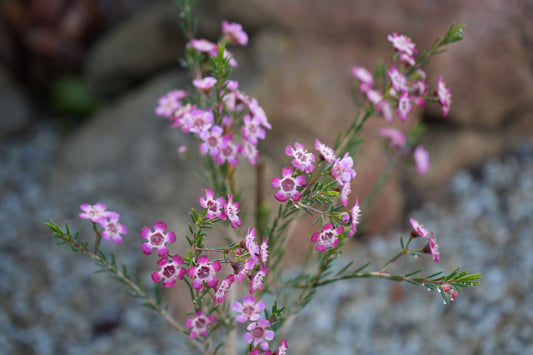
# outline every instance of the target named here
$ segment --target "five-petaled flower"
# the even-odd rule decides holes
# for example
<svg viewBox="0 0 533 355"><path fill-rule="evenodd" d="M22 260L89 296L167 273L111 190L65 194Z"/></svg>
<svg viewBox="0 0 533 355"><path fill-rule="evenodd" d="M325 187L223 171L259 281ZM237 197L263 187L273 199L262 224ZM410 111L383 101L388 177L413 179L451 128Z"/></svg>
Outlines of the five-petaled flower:
<svg viewBox="0 0 533 355"><path fill-rule="evenodd" d="M205 197L200 195L199 200L200 204L203 208L207 209L205 218L212 220L218 218L225 221L227 215L223 212L226 205L226 200L222 197L215 199L214 196L214 191L210 189L205 189Z"/></svg>
<svg viewBox="0 0 533 355"><path fill-rule="evenodd" d="M314 147L320 154L320 158L330 163L333 163L336 159L335 151L333 149L326 145L322 143L317 139L316 138Z"/></svg>
<svg viewBox="0 0 533 355"><path fill-rule="evenodd" d="M97 223L103 217L105 217L109 215L109 211L106 211L106 205L105 205L101 203L97 203L94 205L87 204L83 204L79 207L84 211L80 213L79 212L79 217L85 219L89 219L93 222Z"/></svg>
<svg viewBox="0 0 533 355"><path fill-rule="evenodd" d="M336 179L339 185L343 185L350 182L356 175L355 169L352 169L353 163L353 159L346 152L345 155L341 160L341 158L337 158L333 166L332 171L333 175Z"/></svg>
<svg viewBox="0 0 533 355"><path fill-rule="evenodd" d="M215 317L212 315L205 316L203 310L199 310L201 311L196 312L194 318L188 318L186 321L186 328L191 329L189 337L192 339L196 338L199 335L203 337L207 335L208 331L207 326L215 321Z"/></svg>
<svg viewBox="0 0 533 355"><path fill-rule="evenodd" d="M280 190L276 191L274 195L277 200L281 202L286 202L289 198L293 201L296 202L300 200L301 196L301 192L297 190L297 188L306 184L306 180L303 175L299 175L295 177L292 176L294 172L291 167L286 167L282 169L282 178L276 177L272 178L271 186L274 188L279 188Z"/></svg>
<svg viewBox="0 0 533 355"><path fill-rule="evenodd" d="M233 202L233 195L229 194L227 202L224 208L224 212L230 222L232 227L234 228L241 227L241 221L238 215L239 211L239 202Z"/></svg>
<svg viewBox="0 0 533 355"><path fill-rule="evenodd" d="M268 349L268 341L272 340L275 334L274 331L265 329L270 326L270 322L266 319L260 319L256 322L253 322L248 325L247 329L249 333L245 333L244 338L248 344L253 343L254 349L258 344L264 352Z"/></svg>
<svg viewBox="0 0 533 355"><path fill-rule="evenodd" d="M229 289L235 280L235 275L233 274L229 274L225 279L220 282L215 292L214 299L214 306L218 303L222 303L225 301L226 295Z"/></svg>
<svg viewBox="0 0 533 355"><path fill-rule="evenodd" d="M295 146L294 148L289 145L286 147L285 152L288 156L292 156L294 158L292 164L295 168L307 173L311 173L315 168L316 157L312 153L308 152L302 144L295 142Z"/></svg>
<svg viewBox="0 0 533 355"><path fill-rule="evenodd" d="M100 217L99 223L105 228L101 233L102 238L107 241L112 240L115 244L119 244L122 242L122 238L121 234L127 234L127 227L124 225L119 223L119 214L115 212L109 212L106 217Z"/></svg>
<svg viewBox="0 0 533 355"><path fill-rule="evenodd" d="M248 295L244 297L242 304L238 302L234 302L232 306L232 310L241 313L234 318L239 322L243 323L249 320L252 321L257 321L261 317L260 313L264 311L265 305L263 301L259 301L256 303L255 297Z"/></svg>
<svg viewBox="0 0 533 355"><path fill-rule="evenodd" d="M157 283L163 280L162 285L169 288L173 287L177 279L183 279L187 271L185 268L178 267L185 262L180 255L175 254L170 262L167 255L159 259L157 263L160 268L160 271L153 272L151 276L154 283Z"/></svg>
<svg viewBox="0 0 533 355"><path fill-rule="evenodd" d="M337 236L345 231L343 226L336 227L335 229L332 223L329 223L324 225L321 233L317 232L313 234L311 240L313 243L317 243L316 250L319 251L324 251L329 248L333 248L337 246L340 242L340 238Z"/></svg>
<svg viewBox="0 0 533 355"><path fill-rule="evenodd" d="M356 202L352 209L351 210L351 224L350 229L347 234L346 236L349 237L353 236L356 232L357 230L357 226L358 226L361 213L361 210L359 205L358 198L356 198Z"/></svg>
<svg viewBox="0 0 533 355"><path fill-rule="evenodd" d="M176 237L175 233L171 231L167 233L164 233L167 228L167 224L159 221L153 225L154 231L152 232L149 227L145 226L140 232L141 238L148 240L140 247L142 251L145 255L150 255L155 247L159 256L164 256L168 254L168 248L165 243L173 243L176 241Z"/></svg>
<svg viewBox="0 0 533 355"><path fill-rule="evenodd" d="M424 176L428 170L430 166L429 155L427 151L420 145L415 148L415 149L413 153L413 156L415 164L415 168L419 175Z"/></svg>
<svg viewBox="0 0 533 355"><path fill-rule="evenodd" d="M263 263L255 274L250 282L250 294L251 294L257 290L259 291L262 289L263 285L264 278L268 275L269 269L270 268L266 268L265 263Z"/></svg>
<svg viewBox="0 0 533 355"><path fill-rule="evenodd" d="M443 112L443 116L446 117L449 111L451 103L451 93L450 89L446 87L446 85L443 80L440 76L439 79L437 87L437 94L439 102L442 106Z"/></svg>
<svg viewBox="0 0 533 355"><path fill-rule="evenodd" d="M218 281L215 275L221 268L221 263L217 260L211 263L209 262L209 258L204 255L200 255L197 260L198 266L191 266L188 270L188 276L194 278L192 283L193 287L198 290L202 290L204 286L204 281L209 287L213 288L217 285Z"/></svg>

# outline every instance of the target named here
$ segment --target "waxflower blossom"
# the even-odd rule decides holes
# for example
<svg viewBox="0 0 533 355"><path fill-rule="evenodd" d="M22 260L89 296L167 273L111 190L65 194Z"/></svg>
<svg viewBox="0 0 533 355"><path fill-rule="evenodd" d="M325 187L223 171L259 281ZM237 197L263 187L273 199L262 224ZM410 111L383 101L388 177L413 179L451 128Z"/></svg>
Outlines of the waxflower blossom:
<svg viewBox="0 0 533 355"><path fill-rule="evenodd" d="M234 318L240 323L244 323L249 320L252 321L257 321L261 317L260 313L264 311L265 305L263 301L256 302L255 297L248 295L244 297L242 304L238 302L234 302L232 306L232 310L241 313Z"/></svg>
<svg viewBox="0 0 533 355"><path fill-rule="evenodd" d="M127 234L127 227L124 225L119 223L119 214L115 212L109 212L106 217L100 217L99 223L105 228L101 233L102 238L107 241L112 240L116 244L122 243L122 238L121 234Z"/></svg>
<svg viewBox="0 0 533 355"><path fill-rule="evenodd" d="M443 80L440 76L439 79L437 87L437 93L439 102L442 106L443 112L443 116L446 117L449 111L449 110L451 103L451 93L450 89L446 87L446 85Z"/></svg>
<svg viewBox="0 0 533 355"><path fill-rule="evenodd" d="M283 338L280 345L278 349L278 351L277 355L285 355L287 354L288 346L287 342L285 338Z"/></svg>
<svg viewBox="0 0 533 355"><path fill-rule="evenodd" d="M393 66L391 66L387 73L391 81L393 88L398 92L403 92L408 90L407 85L407 78L401 73L397 67Z"/></svg>
<svg viewBox="0 0 533 355"><path fill-rule="evenodd" d="M374 105L378 105L383 100L383 96L378 91L370 89L366 93L367 99Z"/></svg>
<svg viewBox="0 0 533 355"><path fill-rule="evenodd" d="M415 45L410 38L404 35L400 35L395 32L388 35L387 38L392 44L395 50L397 50L400 54L404 53L410 56L414 56L417 52Z"/></svg>
<svg viewBox="0 0 533 355"><path fill-rule="evenodd" d="M195 49L200 52L207 53L211 55L216 55L218 48L217 44L213 43L208 40L204 39L193 39L187 43L186 47Z"/></svg>
<svg viewBox="0 0 533 355"><path fill-rule="evenodd" d="M354 77L358 79L360 83L359 85L359 89L361 92L365 93L372 88L374 84L373 75L366 69L362 67L358 66L353 66L355 67L352 67L351 73Z"/></svg>
<svg viewBox="0 0 533 355"><path fill-rule="evenodd" d="M390 139L390 146L393 147L401 148L405 147L407 141L405 136L404 133L396 129L390 128L380 128L378 131L379 133L382 137Z"/></svg>
<svg viewBox="0 0 533 355"><path fill-rule="evenodd" d="M413 106L411 102L410 97L411 96L409 92L405 91L400 96L398 100L398 106L397 113L400 117L402 121L406 121L407 119L408 114L412 113L413 107Z"/></svg>
<svg viewBox="0 0 533 355"><path fill-rule="evenodd" d="M209 76L201 79L194 79L193 81L193 85L200 90L205 92L209 92L214 86L217 82L217 80L213 77Z"/></svg>
<svg viewBox="0 0 533 355"><path fill-rule="evenodd" d="M234 166L238 164L237 154L241 152L242 148L241 144L234 144L232 135L225 135L222 139L222 143L221 148L219 154L215 158L215 162L220 165L223 165L227 161L230 166Z"/></svg>
<svg viewBox="0 0 533 355"><path fill-rule="evenodd" d="M241 24L235 23L230 23L224 20L222 23L222 32L223 36L229 43L237 45L246 46L248 42L248 35L244 31Z"/></svg>
<svg viewBox="0 0 533 355"><path fill-rule="evenodd" d="M251 144L258 145L258 139L264 139L266 135L265 130L261 127L261 123L259 119L254 117L253 118L249 115L246 115L243 119L244 125L242 128L243 137L247 139Z"/></svg>
<svg viewBox="0 0 533 355"><path fill-rule="evenodd" d="M151 276L154 283L157 283L163 280L162 285L168 288L174 287L177 279L182 280L187 272L187 269L178 267L185 262L184 261L181 256L176 254L172 259L172 261L169 261L167 256L160 258L157 263L160 268L160 271L153 272Z"/></svg>
<svg viewBox="0 0 533 355"><path fill-rule="evenodd" d="M428 238L429 234L428 230L420 223L416 220L413 218L409 218L409 221L411 225L412 229L410 235L411 238L421 237Z"/></svg>
<svg viewBox="0 0 533 355"><path fill-rule="evenodd" d="M196 312L194 318L188 318L186 321L186 328L191 329L189 337L192 339L196 338L198 335L203 337L207 335L208 331L207 326L215 321L215 317L212 315L205 316L203 310L199 310L201 311Z"/></svg>
<svg viewBox="0 0 533 355"><path fill-rule="evenodd" d="M188 96L187 91L183 90L173 90L164 95L160 97L158 101L158 105L155 110L155 113L159 116L166 118L170 118L174 113L176 111L181 107L181 99L182 99Z"/></svg>
<svg viewBox="0 0 533 355"><path fill-rule="evenodd" d="M339 185L343 185L350 182L356 175L355 169L352 169L353 163L353 159L346 152L345 155L341 160L341 158L337 158L333 166L332 172Z"/></svg>
<svg viewBox="0 0 533 355"><path fill-rule="evenodd" d="M203 155L208 153L212 156L215 157L219 155L223 145L223 138L222 140L223 129L219 126L214 125L208 130L206 130L200 133L199 136L203 141L199 146L200 151Z"/></svg>
<svg viewBox="0 0 533 355"><path fill-rule="evenodd" d="M418 107L423 106L425 102L425 97L427 94L427 85L424 81L420 80L413 82L412 87L412 94L411 99Z"/></svg>
<svg viewBox="0 0 533 355"><path fill-rule="evenodd" d="M109 215L109 211L106 211L106 205L105 205L101 203L96 203L95 205L85 204L80 205L80 208L84 211L80 213L79 212L79 217L83 219L89 219L93 222L97 222L103 217L105 217Z"/></svg>
<svg viewBox="0 0 533 355"><path fill-rule="evenodd" d="M351 210L351 224L350 229L346 235L348 238L352 236L356 233L358 224L360 220L361 210L359 205L358 198L356 198L356 202L354 206Z"/></svg>
<svg viewBox="0 0 533 355"><path fill-rule="evenodd" d="M423 252L429 254L431 254L434 262L439 262L440 260L439 247L436 242L436 240L433 236L433 232L431 232L430 236L426 239L428 239L428 244L423 248Z"/></svg>
<svg viewBox="0 0 533 355"><path fill-rule="evenodd" d="M164 256L168 254L168 247L164 244L169 243L174 243L176 240L176 236L174 232L164 233L167 228L167 224L159 221L153 225L154 231L152 232L149 227L145 226L140 232L140 237L147 240L147 242L140 246L142 252L146 255L150 255L155 247L159 256Z"/></svg>
<svg viewBox="0 0 533 355"><path fill-rule="evenodd" d="M420 145L415 148L415 149L413 153L413 157L415 162L415 167L419 175L424 176L429 169L430 165L428 152L421 146Z"/></svg>
<svg viewBox="0 0 533 355"><path fill-rule="evenodd" d="M244 338L248 344L253 343L254 349L258 344L264 352L268 349L268 341L272 340L275 334L274 331L265 329L270 326L270 322L266 319L260 319L256 322L253 322L248 325L247 329L249 333L245 333Z"/></svg>
<svg viewBox="0 0 533 355"><path fill-rule="evenodd" d="M209 110L194 109L187 113L183 116L183 120L182 131L186 133L192 132L197 134L201 134L204 131L208 130L213 124L214 119L213 117L213 113Z"/></svg>
<svg viewBox="0 0 533 355"><path fill-rule="evenodd" d="M306 180L303 175L299 175L295 177L292 177L294 170L290 167L286 167L282 169L282 178L276 177L272 179L271 185L273 188L277 188L281 189L275 192L274 196L278 201L283 202L287 201L289 198L294 202L300 201L301 196L301 192L297 190L297 188L306 184Z"/></svg>
<svg viewBox="0 0 533 355"><path fill-rule="evenodd" d="M210 189L205 189L205 197L200 195L199 199L200 205L204 208L208 210L205 217L208 219L213 220L217 218L224 220L226 219L226 214L224 213L224 209L226 205L226 200L222 197L220 197L215 200L214 197L214 191Z"/></svg>
<svg viewBox="0 0 533 355"><path fill-rule="evenodd" d="M336 159L335 151L333 149L326 145L322 143L317 139L316 138L314 147L320 154L320 158L330 163L333 163Z"/></svg>
<svg viewBox="0 0 533 355"><path fill-rule="evenodd" d="M393 119L394 113L392 108L389 103L385 100L383 100L376 105L376 110L382 114L386 121L387 122L391 122Z"/></svg>
<svg viewBox="0 0 533 355"><path fill-rule="evenodd" d="M225 301L226 295L229 289L235 280L235 275L231 274L221 281L217 288L215 292L214 299L214 306L218 303L222 303Z"/></svg>
<svg viewBox="0 0 533 355"><path fill-rule="evenodd" d="M224 212L230 222L232 227L234 228L241 227L241 221L238 215L239 209L239 202L233 202L233 195L229 194L228 195L228 200L224 208Z"/></svg>
<svg viewBox="0 0 533 355"><path fill-rule="evenodd" d="M266 268L264 262L260 267L256 274L253 277L250 283L250 294L251 294L256 291L260 291L262 289L264 278L268 275L269 269L270 268Z"/></svg>
<svg viewBox="0 0 533 355"><path fill-rule="evenodd" d="M349 183L342 185L340 200L343 207L346 207L348 203L348 199L351 193L351 184Z"/></svg>
<svg viewBox="0 0 533 355"><path fill-rule="evenodd" d="M315 168L316 157L312 153L308 152L302 144L295 142L295 146L294 148L289 145L286 147L285 152L288 156L294 157L292 164L295 168L300 170L304 172L311 173Z"/></svg>
<svg viewBox="0 0 533 355"><path fill-rule="evenodd" d="M242 146L241 153L244 157L248 159L248 160L251 165L255 165L258 157L259 152L258 154L257 146L250 142L246 140L244 140Z"/></svg>
<svg viewBox="0 0 533 355"><path fill-rule="evenodd" d="M338 238L338 235L344 232L344 227L340 226L336 228L333 228L333 224L329 223L324 225L320 233L317 232L313 234L311 240L313 243L317 243L316 250L319 251L324 251L329 248L333 248L337 246L340 242L340 238Z"/></svg>
<svg viewBox="0 0 533 355"><path fill-rule="evenodd" d="M204 286L204 281L209 287L213 288L217 285L218 281L215 275L215 273L221 270L221 266L218 260L209 264L209 258L204 255L200 255L197 260L198 266L191 266L188 270L188 276L194 278L192 283L193 287L198 290L202 290Z"/></svg>

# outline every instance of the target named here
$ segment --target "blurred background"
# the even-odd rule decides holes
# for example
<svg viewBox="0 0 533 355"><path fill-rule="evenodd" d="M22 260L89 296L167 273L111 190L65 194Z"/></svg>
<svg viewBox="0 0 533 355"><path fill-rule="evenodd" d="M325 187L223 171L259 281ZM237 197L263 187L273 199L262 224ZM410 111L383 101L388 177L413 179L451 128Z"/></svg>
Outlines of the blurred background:
<svg viewBox="0 0 533 355"><path fill-rule="evenodd" d="M464 39L427 66L428 82L435 87L440 74L451 89L453 102L447 119L436 104L415 112L408 122L394 125L407 132L418 121L428 127L422 142L430 154L432 168L422 179L410 169L396 170L366 216L365 234L352 245L347 256L363 263L374 258L377 266L395 252L398 235L408 233L408 216L414 216L434 231L441 248L441 264L434 265L428 260L408 260L401 266L411 270L421 265L432 270L437 266L450 271L459 265L484 275L481 286L463 293L451 306L443 306L439 296L417 288L379 280L348 281L318 293L316 300L292 324L288 342L293 354L322 354L330 350L342 354L521 354L533 352L533 299L531 295L533 264L533 98L533 0L414 1L324 0L219 1L197 0L198 36L214 41L219 37L221 20L240 22L250 37L249 46L232 50L240 66L232 74L244 92L258 99L273 126L261 148L267 165L266 180L279 174L284 147L297 141L309 145L317 138L329 145L357 112L350 94L350 68L357 64L371 69L379 59L387 62L392 49L386 35L395 31L410 36L419 49L429 48L436 36L444 34L452 22L465 24ZM187 74L180 64L184 43L179 27L180 13L172 0L1 0L0 9L0 275L0 354L155 354L190 353L183 343L152 311L142 309L108 278L94 275L91 261L54 246L44 223L50 219L86 231L87 225L77 218L80 204L100 201L119 213L130 232L121 246L104 245L145 276L148 285L155 259L141 256L138 230L161 219L178 234L186 228L187 214L203 190L193 165L179 158L176 148L193 143L153 113L158 97L170 90L188 86ZM385 123L375 118L366 127L364 148L355 159L357 174L352 194L363 199L384 167L386 156L376 130ZM174 308L188 308L170 291L166 294ZM250 188L251 171L244 171L242 182ZM299 239L305 243L311 232L304 228ZM272 196L267 185L265 195Z"/></svg>

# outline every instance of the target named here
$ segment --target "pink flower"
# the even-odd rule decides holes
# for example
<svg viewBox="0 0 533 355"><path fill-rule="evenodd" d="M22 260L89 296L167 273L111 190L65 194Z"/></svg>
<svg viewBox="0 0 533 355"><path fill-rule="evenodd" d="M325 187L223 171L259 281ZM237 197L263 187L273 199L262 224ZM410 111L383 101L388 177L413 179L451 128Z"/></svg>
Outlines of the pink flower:
<svg viewBox="0 0 533 355"><path fill-rule="evenodd" d="M400 35L395 32L388 35L387 38L392 44L393 46L400 54L404 53L410 56L414 56L417 51L414 44L410 38L403 35Z"/></svg>
<svg viewBox="0 0 533 355"><path fill-rule="evenodd" d="M351 193L351 184L349 183L347 183L342 186L340 200L343 207L346 207L348 203L348 199Z"/></svg>
<svg viewBox="0 0 533 355"><path fill-rule="evenodd" d="M340 238L338 238L338 235L344 232L344 227L340 226L336 228L333 228L333 224L329 223L324 225L320 233L317 232L313 234L311 240L313 243L317 243L316 250L319 251L324 251L329 248L333 248L337 246L340 242Z"/></svg>
<svg viewBox="0 0 533 355"><path fill-rule="evenodd" d="M272 188L277 188L281 189L275 192L274 196L278 201L283 202L287 201L289 198L295 202L299 201L301 197L301 192L297 190L297 188L306 184L305 176L301 175L296 177L292 177L294 170L290 167L286 167L282 169L282 178L276 177L273 178L271 184Z"/></svg>
<svg viewBox="0 0 533 355"><path fill-rule="evenodd" d="M260 319L256 322L253 322L248 325L247 329L249 332L244 335L245 340L248 344L253 343L254 349L259 344L262 350L265 351L268 349L268 342L274 338L275 333L271 330L265 329L270 326L270 322L266 319Z"/></svg>
<svg viewBox="0 0 533 355"><path fill-rule="evenodd" d="M335 151L333 149L326 145L322 143L317 139L316 138L314 147L320 154L320 158L325 160L330 163L333 163L336 159Z"/></svg>
<svg viewBox="0 0 533 355"><path fill-rule="evenodd" d="M383 100L383 96L378 91L374 90L368 90L366 93L367 98L373 105L377 105L378 104Z"/></svg>
<svg viewBox="0 0 533 355"><path fill-rule="evenodd" d="M209 264L209 258L204 255L200 255L197 260L198 266L191 266L188 270L188 276L194 278L192 284L194 288L198 290L202 290L204 286L204 281L209 287L213 288L217 285L218 281L215 275L221 268L220 262L218 260Z"/></svg>
<svg viewBox="0 0 533 355"><path fill-rule="evenodd" d="M449 111L449 110L451 103L451 93L450 89L446 87L446 85L443 80L440 76L439 79L437 87L437 93L439 102L442 106L443 112L443 116L446 117Z"/></svg>
<svg viewBox="0 0 533 355"><path fill-rule="evenodd" d="M203 337L207 335L208 331L207 326L215 321L214 315L204 316L204 310L199 310L201 311L196 312L194 318L188 318L186 321L186 328L191 329L190 334L190 338L193 339L199 335Z"/></svg>
<svg viewBox="0 0 533 355"><path fill-rule="evenodd" d="M414 56L410 55L406 53L400 53L400 61L410 66L414 66L416 62Z"/></svg>
<svg viewBox="0 0 533 355"><path fill-rule="evenodd" d="M122 238L121 234L127 234L127 229L125 225L119 223L119 214L115 212L109 212L106 217L101 217L99 222L104 228L101 234L102 238L107 241L112 240L115 244L119 244L122 242Z"/></svg>
<svg viewBox="0 0 533 355"><path fill-rule="evenodd" d="M213 125L210 130L205 130L200 133L199 136L203 141L199 146L200 152L207 155L208 151L211 156L215 157L219 155L223 145L223 140L222 138L223 130L220 126Z"/></svg>
<svg viewBox="0 0 533 355"><path fill-rule="evenodd" d="M159 256L164 256L168 254L168 249L165 243L174 243L176 240L176 236L174 232L163 233L167 228L167 224L159 221L153 225L154 231L152 232L149 227L145 226L140 232L141 238L148 240L140 247L142 251L145 255L151 255L153 248L157 248L157 252Z"/></svg>
<svg viewBox="0 0 533 355"><path fill-rule="evenodd" d="M425 97L427 94L427 85L423 80L419 80L412 83L412 94L411 98L414 103L418 106L423 106L425 102Z"/></svg>
<svg viewBox="0 0 533 355"><path fill-rule="evenodd" d="M263 284L264 278L268 275L269 269L270 268L266 268L264 262L260 267L256 274L253 277L250 283L250 294L251 294L257 290L261 291Z"/></svg>
<svg viewBox="0 0 533 355"><path fill-rule="evenodd" d="M193 85L200 90L205 92L209 92L214 86L217 82L217 80L213 77L209 76L201 79L194 79L193 81Z"/></svg>
<svg viewBox="0 0 533 355"><path fill-rule="evenodd" d="M240 219L238 215L239 209L239 202L233 202L233 196L232 194L228 194L228 200L224 208L225 215L226 215L230 222L232 227L234 228L241 227L241 223Z"/></svg>
<svg viewBox="0 0 533 355"><path fill-rule="evenodd" d="M412 229L410 235L411 238L422 237L427 238L429 237L429 233L428 231L423 225L413 218L409 218L409 221L411 225Z"/></svg>
<svg viewBox="0 0 533 355"><path fill-rule="evenodd" d="M154 283L157 283L163 280L162 284L166 287L170 288L174 286L177 279L183 279L187 271L185 268L179 268L179 266L185 262L179 255L175 255L169 263L167 255L158 260L157 264L161 268L160 271L153 272L151 276Z"/></svg>
<svg viewBox="0 0 533 355"><path fill-rule="evenodd" d="M343 185L350 182L356 175L355 169L352 169L353 163L353 159L346 152L345 155L341 160L341 158L337 158L333 166L332 171L333 175L336 179L339 185Z"/></svg>
<svg viewBox="0 0 533 355"><path fill-rule="evenodd" d="M286 355L287 353L288 347L287 342L285 338L283 338L280 345L278 349L278 351L277 355Z"/></svg>
<svg viewBox="0 0 533 355"><path fill-rule="evenodd" d="M391 66L387 73L391 81L393 87L396 91L401 92L406 91L408 90L407 85L407 78L401 73L400 72L398 68L394 66Z"/></svg>
<svg viewBox="0 0 533 355"><path fill-rule="evenodd" d="M189 48L193 48L199 51L200 52L212 54L217 52L218 48L217 44L211 42L205 39L193 39L187 43L186 47Z"/></svg>
<svg viewBox="0 0 533 355"><path fill-rule="evenodd" d="M415 162L415 167L418 173L418 174L422 176L426 174L430 167L429 155L427 151L421 146L417 146L413 153L413 157Z"/></svg>
<svg viewBox="0 0 533 355"><path fill-rule="evenodd" d="M229 43L237 45L246 46L248 42L248 36L244 31L241 24L235 23L230 23L224 20L222 23L222 32L223 36Z"/></svg>
<svg viewBox="0 0 533 355"><path fill-rule="evenodd" d="M206 194L205 198L202 196L200 196L199 201L202 207L208 210L205 217L208 219L213 220L217 218L224 220L226 219L226 214L225 216L224 209L227 203L223 197L220 197L215 200L214 197L214 191L210 189L205 189L205 194Z"/></svg>
<svg viewBox="0 0 533 355"><path fill-rule="evenodd" d="M262 263L266 263L268 260L269 255L268 248L268 238L265 239L263 236L263 240L260 247L260 256Z"/></svg>
<svg viewBox="0 0 533 355"><path fill-rule="evenodd" d="M358 66L354 66L351 70L351 74L360 81L359 88L361 92L365 93L373 87L374 83L373 76L369 71L362 67Z"/></svg>
<svg viewBox="0 0 533 355"><path fill-rule="evenodd" d="M396 129L390 128L380 128L378 132L379 132L380 136L390 139L390 146L393 147L401 148L405 147L406 143L406 138L403 132L400 131Z"/></svg>
<svg viewBox="0 0 533 355"><path fill-rule="evenodd" d="M356 198L356 202L354 206L351 210L351 225L350 229L346 235L348 238L352 236L356 233L360 218L361 212L361 210L358 202L358 198Z"/></svg>
<svg viewBox="0 0 533 355"><path fill-rule="evenodd" d="M155 113L159 116L166 118L170 118L174 113L176 111L181 107L181 99L182 99L188 96L187 92L183 90L172 90L158 99L158 105L155 110Z"/></svg>
<svg viewBox="0 0 533 355"><path fill-rule="evenodd" d="M264 139L266 135L265 130L260 126L261 124L260 120L256 118L252 118L250 115L246 115L243 119L244 123L242 130L243 137L256 146L258 143L258 139Z"/></svg>
<svg viewBox="0 0 533 355"><path fill-rule="evenodd" d="M194 109L188 112L183 116L182 123L182 131L186 133L192 132L198 134L200 134L205 131L209 129L213 124L213 113L209 110Z"/></svg>
<svg viewBox="0 0 533 355"><path fill-rule="evenodd" d="M102 217L104 217L108 216L110 212L106 211L106 205L105 205L101 203L96 203L95 205L85 204L80 205L80 208L84 211L80 213L79 212L79 217L85 219L89 219L93 222L97 223Z"/></svg>
<svg viewBox="0 0 533 355"><path fill-rule="evenodd" d="M246 140L243 140L242 144L241 153L244 157L248 159L248 160L251 165L255 165L258 157L258 153L257 146L250 142Z"/></svg>
<svg viewBox="0 0 533 355"><path fill-rule="evenodd" d="M252 115L254 117L258 119L261 125L267 129L271 129L272 127L268 121L268 120L264 111L255 98L253 98L247 102L247 104Z"/></svg>
<svg viewBox="0 0 533 355"><path fill-rule="evenodd" d="M286 147L285 152L288 156L294 157L292 164L295 168L300 170L303 172L311 173L315 168L316 157L311 153L308 152L302 144L295 142L295 148L293 148L289 145Z"/></svg>
<svg viewBox="0 0 533 355"><path fill-rule="evenodd" d="M440 262L439 247L436 243L436 239L433 236L433 232L431 232L430 236L427 237L428 241L428 244L423 248L423 252L426 253L431 254L434 262Z"/></svg>
<svg viewBox="0 0 533 355"><path fill-rule="evenodd" d="M383 116L387 122L391 122L393 118L394 114L393 110L390 105L386 100L383 100L376 105L376 110L380 112Z"/></svg>
<svg viewBox="0 0 533 355"><path fill-rule="evenodd" d="M409 92L405 91L400 96L398 100L398 104L397 113L400 117L402 121L406 121L408 115L412 112L413 108L412 101L411 103L410 96L411 96Z"/></svg>
<svg viewBox="0 0 533 355"><path fill-rule="evenodd" d="M221 147L220 152L215 158L216 164L223 165L227 161L229 165L234 166L238 164L237 154L241 152L242 148L241 145L233 143L233 137L230 135L225 135L222 139L222 143Z"/></svg>
<svg viewBox="0 0 533 355"><path fill-rule="evenodd" d="M221 281L217 288L215 292L214 299L214 306L218 303L222 303L225 301L226 295L229 289L235 280L235 275L231 274Z"/></svg>
<svg viewBox="0 0 533 355"><path fill-rule="evenodd" d="M233 311L241 313L234 318L240 323L244 323L249 320L253 321L257 321L260 317L260 313L265 309L265 305L262 300L256 303L255 297L248 295L244 297L242 304L238 302L234 302L232 306Z"/></svg>

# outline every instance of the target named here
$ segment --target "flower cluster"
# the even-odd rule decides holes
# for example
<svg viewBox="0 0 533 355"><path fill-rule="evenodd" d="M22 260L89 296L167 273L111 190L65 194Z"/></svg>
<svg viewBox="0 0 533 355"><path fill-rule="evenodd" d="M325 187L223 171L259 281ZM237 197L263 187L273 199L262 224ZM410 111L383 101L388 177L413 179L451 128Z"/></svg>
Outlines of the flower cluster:
<svg viewBox="0 0 533 355"><path fill-rule="evenodd" d="M224 220L228 219L230 222L232 227L236 228L241 226L241 222L238 215L239 211L239 202L233 202L233 196L229 193L227 202L223 197L214 198L214 191L210 189L205 189L205 197L200 195L199 200L200 204L205 210L205 218L212 220L219 219Z"/></svg>
<svg viewBox="0 0 533 355"><path fill-rule="evenodd" d="M333 149L316 139L314 147L318 152L318 159L313 153L308 151L303 144L295 142L294 147L288 145L285 150L286 155L293 158L291 167L283 167L282 172L282 177L274 177L271 182L272 187L278 189L273 195L278 201L283 202L290 200L297 205L309 209L308 202L316 198L331 194L339 197L341 207L347 207L352 188L351 182L357 174L353 168L354 163L352 157L346 152L343 157L337 157ZM322 225L322 231L313 234L311 238L312 243L317 243L316 250L323 251L336 247L341 242L340 235L347 232L346 237L350 237L355 234L361 212L357 198L356 203L350 213L332 214L328 217L333 219L335 224L327 223ZM329 180L328 186L332 187L334 191L315 189L310 187L327 180ZM302 200L304 190L312 190L315 191ZM311 178L306 178L306 173Z"/></svg>
<svg viewBox="0 0 533 355"><path fill-rule="evenodd" d="M255 98L251 98L238 89L239 83L233 80L220 81L212 75L203 76L193 80L193 85L203 98L201 101L194 100L195 94L182 90L172 90L160 98L155 113L160 116L169 119L174 127L180 127L183 132L192 134L200 141L199 150L201 154L211 156L217 164L222 165L226 163L233 166L239 163L239 155L249 160L250 164L255 165L258 154L258 141L264 139L266 135L265 129L271 130L271 126L264 111ZM229 44L246 46L248 40L247 35L239 24L222 21L221 45ZM205 39L193 39L188 43L187 48L197 54L203 54L209 57L217 57L220 46ZM236 66L237 62L225 48L223 56L229 60L229 66Z"/></svg>
<svg viewBox="0 0 533 355"><path fill-rule="evenodd" d="M399 60L399 64L390 66L386 72L383 79L387 84L381 91L374 83L381 78L376 78L365 68L358 66L353 67L351 73L359 82L358 91L364 95L371 107L385 118L386 122L392 122L395 111L402 121L406 121L413 110L414 106L423 106L428 99L437 101L441 104L444 118L448 114L451 103L451 93L440 76L436 91L429 93L426 74L422 67L424 63L420 63L417 58L418 51L410 38L393 32L387 36L394 49L393 59ZM387 127L379 129L379 134L383 137L390 140L390 146L397 149L402 153L407 155L412 152L417 172L424 176L429 168L429 157L427 151L420 145L414 149L408 146L406 136L397 129Z"/></svg>
<svg viewBox="0 0 533 355"><path fill-rule="evenodd" d="M95 205L83 204L79 207L84 211L78 214L80 218L91 220L93 223L98 224L104 228L100 232L101 238L107 241L111 240L116 244L122 243L122 235L127 234L127 227L119 222L120 215L116 212L110 211L106 211L106 205L97 202Z"/></svg>

